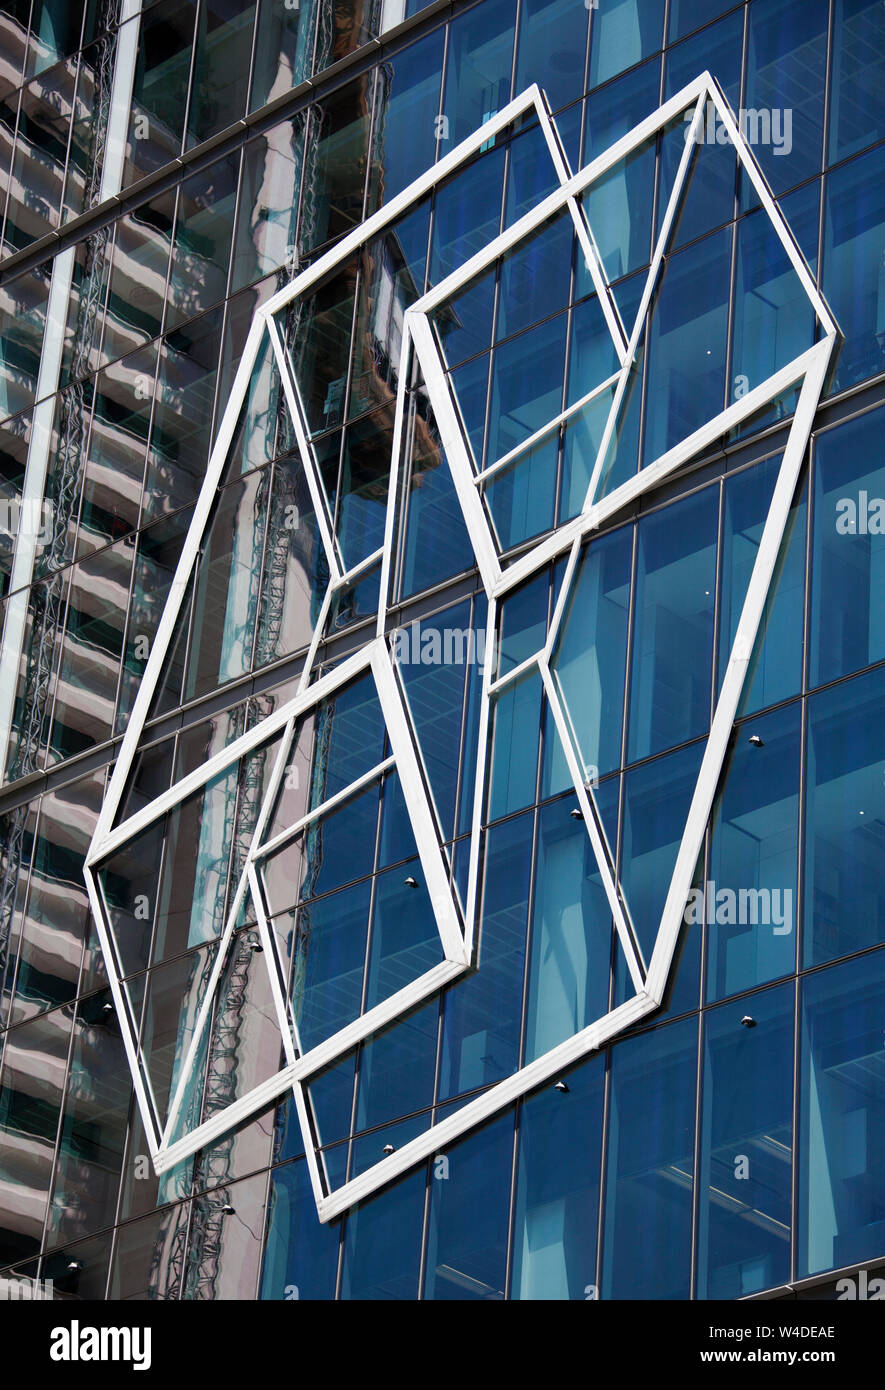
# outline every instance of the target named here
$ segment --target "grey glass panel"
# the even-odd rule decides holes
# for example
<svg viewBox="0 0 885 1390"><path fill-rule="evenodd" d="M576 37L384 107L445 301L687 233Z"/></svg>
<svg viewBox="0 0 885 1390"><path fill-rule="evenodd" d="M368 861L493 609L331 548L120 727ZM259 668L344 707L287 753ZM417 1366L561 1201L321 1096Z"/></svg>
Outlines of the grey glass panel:
<svg viewBox="0 0 885 1390"><path fill-rule="evenodd" d="M556 1090L552 1083L525 1099L519 1115L518 1167L511 1298L526 1300L584 1300L595 1292L597 1223L600 1177L604 1082L604 1066L601 1058L592 1058L564 1076L567 1091Z"/></svg>
<svg viewBox="0 0 885 1390"><path fill-rule="evenodd" d="M167 332L183 321L200 313L225 296L227 284L239 168L239 155L235 154L216 162L180 186L165 327Z"/></svg>
<svg viewBox="0 0 885 1390"><path fill-rule="evenodd" d="M231 288L236 290L282 265L292 269L296 262L296 227L302 167L304 116L296 116L273 127L244 148L237 221L235 231ZM262 6L262 13L276 13L277 7ZM284 12L289 15L297 22L298 12Z"/></svg>
<svg viewBox="0 0 885 1390"><path fill-rule="evenodd" d="M372 102L373 78L371 74L348 84L312 108L306 138L306 163L299 234L299 246L305 252L349 230L362 220Z"/></svg>
<svg viewBox="0 0 885 1390"><path fill-rule="evenodd" d="M692 1018L620 1043L611 1053L611 1089L601 1293L603 1298L673 1299L689 1297L691 1270L691 1228L698 1022Z"/></svg>
<svg viewBox="0 0 885 1390"><path fill-rule="evenodd" d="M699 1189L698 1298L734 1299L788 1282L790 1273L794 1006L794 986L785 985L709 1012L705 1015Z"/></svg>
<svg viewBox="0 0 885 1390"><path fill-rule="evenodd" d="M75 1024L66 1100L60 1133L48 1237L52 1244L92 1234L114 1221L132 1084L120 1030L109 991L104 991L81 1002Z"/></svg>
<svg viewBox="0 0 885 1390"><path fill-rule="evenodd" d="M0 1230L0 1257L4 1264L39 1250L52 1175L58 1119L63 1097L73 1010L63 1008L26 1023L8 1033L0 1082L0 1172L7 1195Z"/></svg>
<svg viewBox="0 0 885 1390"><path fill-rule="evenodd" d="M211 431L219 347L222 327L222 309L218 308L171 333L160 345L158 373L143 508L144 521L194 501L205 471L211 445Z"/></svg>
<svg viewBox="0 0 885 1390"><path fill-rule="evenodd" d="M187 123L187 146L199 144L238 121L246 113L256 0L203 0L199 12Z"/></svg>
<svg viewBox="0 0 885 1390"><path fill-rule="evenodd" d="M880 1251L885 1209L879 1173L885 1158L885 1096L882 1079L883 1037L881 1022L885 1005L885 952L881 951L809 977L802 986L801 1072L800 1076L798 1277L867 1260Z"/></svg>
<svg viewBox="0 0 885 1390"><path fill-rule="evenodd" d="M176 1300L180 1295L182 1260L176 1257L186 1239L191 1204L186 1202L158 1212L120 1228L117 1235L107 1297L116 1300Z"/></svg>
<svg viewBox="0 0 885 1390"><path fill-rule="evenodd" d="M146 12L139 29L124 184L132 183L178 157L181 151L193 46L196 0L163 0Z"/></svg>
<svg viewBox="0 0 885 1390"><path fill-rule="evenodd" d="M885 815L885 788L881 770L885 757L885 732L880 714L885 693L885 670L881 669L816 695L808 703L808 745L803 958L807 967L879 943L885 934L885 895L882 882L880 837Z"/></svg>
<svg viewBox="0 0 885 1390"><path fill-rule="evenodd" d="M0 415L4 418L28 407L34 402L49 288L49 268L44 266L5 285L0 293L0 322L2 326L0 337Z"/></svg>
<svg viewBox="0 0 885 1390"><path fill-rule="evenodd" d="M125 725L135 700L156 635L192 514L189 508L169 520L148 528L140 533L137 544L123 663L117 704L116 725L118 730Z"/></svg>
<svg viewBox="0 0 885 1390"><path fill-rule="evenodd" d="M800 707L795 704L768 716L739 726L724 773L724 783L714 811L709 882L706 889L707 948L707 997L721 998L791 972L795 966L799 783ZM761 745L749 741L761 738Z"/></svg>
<svg viewBox="0 0 885 1390"><path fill-rule="evenodd" d="M161 331L174 212L174 195L162 194L117 222L112 258L103 344L104 359L112 360L127 353L147 339L155 337Z"/></svg>
<svg viewBox="0 0 885 1390"><path fill-rule="evenodd" d="M297 86L310 76L318 4L313 0L288 9L285 5L264 3L258 5L258 24L255 48L255 61L249 105L250 111L256 111L270 101Z"/></svg>
<svg viewBox="0 0 885 1390"><path fill-rule="evenodd" d="M812 570L810 684L815 687L885 658L885 630L880 594L884 553L880 539L885 531L885 476L881 451L882 410L875 410L818 436L815 447L815 495Z"/></svg>

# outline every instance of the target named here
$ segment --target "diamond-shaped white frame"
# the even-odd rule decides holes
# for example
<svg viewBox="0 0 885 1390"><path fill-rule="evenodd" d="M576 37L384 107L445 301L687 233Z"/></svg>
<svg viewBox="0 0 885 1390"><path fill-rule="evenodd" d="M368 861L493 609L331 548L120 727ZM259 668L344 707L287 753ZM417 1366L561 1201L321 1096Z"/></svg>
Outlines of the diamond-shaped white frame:
<svg viewBox="0 0 885 1390"><path fill-rule="evenodd" d="M319 1218L326 1222L638 1021L662 1004L687 899L818 403L838 338L838 329L718 85L706 71L580 172L571 176L542 92L534 85L256 311L151 654L89 850L84 872L154 1166L164 1172L292 1087L302 1127ZM270 970L286 1062L278 1073L174 1142L171 1138L223 961L223 941L164 1127L158 1125L96 876L100 863L172 807L281 729L283 740L223 936L228 938L245 892L252 892L264 952L273 951L258 881L261 840L299 717L347 681L368 669L375 679L439 929L443 961L312 1051L299 1056L287 1000ZM651 959L644 962L615 874L592 789L588 787L565 701L549 664L583 541L610 517L801 380L799 399L702 761ZM540 671L636 995L335 1191L330 1191L306 1084L316 1071L471 967L491 706L498 691L533 667ZM277 360L331 575L296 697L125 822L113 826L198 552L265 329ZM384 546L345 571L304 421L304 413L274 316L533 107L561 186L404 313ZM621 366L598 390L614 385L615 393L581 513L508 563L485 513L441 351L429 315L558 211L570 213ZM712 101L816 314L821 340L607 496L596 498L606 452L655 289L707 101ZM422 371L489 603L468 883L464 910L449 885L433 802L412 738L407 704L389 652L387 615L405 391L413 351ZM578 197L596 180L674 120L690 113L686 144L659 233L635 324L625 333ZM569 554L545 647L501 678L493 670L497 609L501 599L555 557ZM359 652L310 685L316 653L335 594L380 560L382 575L376 636ZM522 452L586 404L592 391L519 447ZM336 797L342 799L387 766L385 761Z"/></svg>

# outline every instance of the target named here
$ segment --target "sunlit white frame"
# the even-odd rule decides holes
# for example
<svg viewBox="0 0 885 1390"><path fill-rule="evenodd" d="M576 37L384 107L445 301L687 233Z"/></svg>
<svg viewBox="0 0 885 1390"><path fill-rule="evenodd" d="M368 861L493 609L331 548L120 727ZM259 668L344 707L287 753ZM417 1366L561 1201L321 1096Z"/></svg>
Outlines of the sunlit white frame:
<svg viewBox="0 0 885 1390"><path fill-rule="evenodd" d="M444 1150L452 1141L661 1006L692 880L816 411L839 333L717 82L706 71L576 175L570 173L542 92L533 85L256 311L153 646L83 870L154 1166L163 1173L292 1087L302 1129L319 1219L328 1221L417 1163ZM174 1142L171 1138L224 957L222 945L162 1132L156 1122L96 875L107 856L260 743L283 730L282 743L224 933L228 938L245 892L252 892L262 944L269 959L273 949L258 882L262 836L291 745L296 720L342 683L371 669L382 704L440 934L442 963L304 1056L298 1056L288 1005L272 969L270 973L287 1064L275 1075ZM644 962L614 870L594 795L550 661L584 540L608 519L801 380L799 399L724 678L651 958ZM633 997L332 1192L306 1087L310 1076L383 1024L404 1013L472 965L491 706L497 693L532 667L541 676L636 993ZM265 330L276 358L332 575L295 698L118 827L114 823L204 533ZM306 429L302 405L274 316L402 214L490 140L534 108L561 186L405 312L384 545L348 572L343 567ZM581 513L508 563L487 520L441 350L428 316L558 211L569 211L621 366L608 383L616 391ZM596 498L603 462L652 299L707 101L711 101L816 313L822 338L805 352L605 497ZM468 883L464 908L448 884L436 813L419 752L411 747L408 709L390 652L387 617L406 386L413 352L423 374L488 601L486 658L483 675ZM608 286L598 251L578 198L592 183L668 124L690 113L685 148L659 233L635 323L626 332ZM544 648L500 678L493 669L499 600L553 559L568 552L565 572ZM361 651L310 685L319 643L336 593L380 560L382 575L376 635ZM539 435L562 423L559 415Z"/></svg>

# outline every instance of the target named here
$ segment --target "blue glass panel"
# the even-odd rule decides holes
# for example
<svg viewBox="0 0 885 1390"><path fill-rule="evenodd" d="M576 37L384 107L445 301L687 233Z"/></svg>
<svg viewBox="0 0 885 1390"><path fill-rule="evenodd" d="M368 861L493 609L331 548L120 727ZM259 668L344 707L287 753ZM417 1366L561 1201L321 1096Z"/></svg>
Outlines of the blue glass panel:
<svg viewBox="0 0 885 1390"><path fill-rule="evenodd" d="M584 88L584 67L589 9L570 0L527 0L521 7L517 55L515 92L519 93L533 82L542 87L554 112L580 95Z"/></svg>
<svg viewBox="0 0 885 1390"><path fill-rule="evenodd" d="M834 9L833 48L831 75L828 163L832 164L859 151L885 136L885 8L875 0L836 0Z"/></svg>
<svg viewBox="0 0 885 1390"><path fill-rule="evenodd" d="M474 563L473 550L454 487L450 470L433 414L428 406L416 412L408 488L402 588L403 598L469 569Z"/></svg>
<svg viewBox="0 0 885 1390"><path fill-rule="evenodd" d="M366 1008L371 1009L411 983L443 960L443 951L422 867L416 859L379 875L376 881L368 971ZM416 887L409 883L408 879L416 879Z"/></svg>
<svg viewBox="0 0 885 1390"><path fill-rule="evenodd" d="M533 817L530 812L488 830L485 843L484 882L479 934L479 971L455 982L445 993L444 1004L439 1095L442 1100L507 1077L518 1065L529 885L532 857Z"/></svg>
<svg viewBox="0 0 885 1390"><path fill-rule="evenodd" d="M819 246L819 225L821 180L817 179L792 193L778 198L778 204L789 227L814 276L817 274Z"/></svg>
<svg viewBox="0 0 885 1390"><path fill-rule="evenodd" d="M594 9L590 48L590 86L595 87L654 53L662 47L663 39L664 0L627 0L617 5L606 5L604 1Z"/></svg>
<svg viewBox="0 0 885 1390"><path fill-rule="evenodd" d="M618 163L585 193L582 199L609 281L628 274L647 264L650 258L656 155L656 141L647 142ZM588 162L602 153L659 106L660 63L658 59L636 69L587 99L584 161Z"/></svg>
<svg viewBox="0 0 885 1390"><path fill-rule="evenodd" d="M300 908L297 915L290 995L303 1050L312 1048L358 1017L360 1013L371 891L371 883L365 882Z"/></svg>
<svg viewBox="0 0 885 1390"><path fill-rule="evenodd" d="M574 224L568 211L557 215L510 252L501 263L498 311L495 332L496 340L516 334L568 304L573 247L576 241Z"/></svg>
<svg viewBox="0 0 885 1390"><path fill-rule="evenodd" d="M306 1162L301 1160L272 1171L268 1200L267 1229L259 1297L263 1300L330 1299L334 1297L341 1227L337 1223L320 1225Z"/></svg>
<svg viewBox="0 0 885 1390"><path fill-rule="evenodd" d="M707 949L707 995L714 1000L762 984L795 969L796 915L801 708L795 703L768 716L738 726L714 813L709 882L706 889ZM750 738L761 738L762 746L751 743Z"/></svg>
<svg viewBox="0 0 885 1390"><path fill-rule="evenodd" d="M689 1019L620 1043L611 1052L611 1089L601 1297L641 1299L683 1299L689 1296L691 1269L691 1228L698 1021Z"/></svg>
<svg viewBox="0 0 885 1390"><path fill-rule="evenodd" d="M498 234L501 217L505 160L505 147L500 144L485 152L439 188L434 195L430 267L430 284L437 284Z"/></svg>
<svg viewBox="0 0 885 1390"><path fill-rule="evenodd" d="M504 1297L509 1206L513 1149L513 1111L508 1112L455 1145L448 1153L435 1157L432 1167L424 1297L431 1300L494 1301Z"/></svg>
<svg viewBox="0 0 885 1390"><path fill-rule="evenodd" d="M445 31L440 29L396 54L380 66L374 134L376 164L371 174L372 185L377 185L372 207L388 202L432 164L435 155Z"/></svg>
<svg viewBox="0 0 885 1390"><path fill-rule="evenodd" d="M604 1064L597 1056L564 1075L568 1091L558 1091L551 1084L526 1099L519 1114L517 1197L513 1247L513 1272L511 1298L527 1300L587 1299L595 1285L597 1228L604 1087Z"/></svg>
<svg viewBox="0 0 885 1390"><path fill-rule="evenodd" d="M691 739L705 730L709 720L719 490L713 486L643 519L639 525L629 735L630 762Z"/></svg>
<svg viewBox="0 0 885 1390"><path fill-rule="evenodd" d="M371 1199L355 1207L349 1214L345 1233L342 1281L342 1298L350 1300L414 1300L417 1296L426 1181L426 1174L423 1166Z"/></svg>
<svg viewBox="0 0 885 1390"><path fill-rule="evenodd" d="M356 1127L356 1131L363 1131L430 1107L432 1103L440 1001L435 997L366 1041L360 1050Z"/></svg>
<svg viewBox="0 0 885 1390"><path fill-rule="evenodd" d="M700 1195L697 1298L735 1299L788 1282L790 1271L794 1007L794 988L791 984L748 997L705 1014L699 1189ZM741 1025L748 1016L756 1026Z"/></svg>
<svg viewBox="0 0 885 1390"><path fill-rule="evenodd" d="M531 581L519 588L504 600L501 607L497 676L502 676L542 649L546 639L550 582L550 571L546 569Z"/></svg>
<svg viewBox="0 0 885 1390"><path fill-rule="evenodd" d="M823 1270L851 1265L876 1256L881 1251L885 1217L885 1196L880 1178L885 1158L885 1086L882 1079L883 1019L885 1012L885 952L881 951L813 975L803 983L799 1127L799 1193L798 1270L799 1278Z"/></svg>
<svg viewBox="0 0 885 1390"><path fill-rule="evenodd" d="M505 106L510 98L516 0L487 0L455 19L450 25L446 75L442 110L448 119L450 138L453 146L473 132L487 119Z"/></svg>
<svg viewBox="0 0 885 1390"><path fill-rule="evenodd" d="M575 798L567 797L541 808L538 825L536 894L534 902L527 1004L525 1060L530 1062L596 1021L608 1009L611 936L611 915L585 822L571 816Z"/></svg>
<svg viewBox="0 0 885 1390"><path fill-rule="evenodd" d="M604 774L620 765L630 577L633 542L633 527L625 527L590 543L579 559L550 665L570 719L587 776Z"/></svg>
<svg viewBox="0 0 885 1390"><path fill-rule="evenodd" d="M695 744L626 773L625 781L620 880L646 963L650 961L657 938L663 910L700 767L703 744ZM685 924L672 966L666 1010L674 1015L699 1005L701 931L696 924ZM634 994L622 957L616 957L616 1003Z"/></svg>
<svg viewBox="0 0 885 1390"><path fill-rule="evenodd" d="M491 821L534 802L537 770L542 685L539 673L533 669L524 676L510 683L495 699L493 711L491 777L488 817Z"/></svg>
<svg viewBox="0 0 885 1390"><path fill-rule="evenodd" d="M536 123L512 139L509 147L503 228L510 226L532 209L559 186L559 179L545 138L540 126ZM560 133L560 117L556 118L557 129ZM517 93L522 89L517 82Z"/></svg>
<svg viewBox="0 0 885 1390"><path fill-rule="evenodd" d="M782 546L744 686L740 707L742 714L763 708L800 692L802 677L802 637L805 577L806 505L804 490L790 512ZM726 479L725 489L722 568L718 647L718 686L724 678L780 466L781 456L775 457Z"/></svg>
<svg viewBox="0 0 885 1390"><path fill-rule="evenodd" d="M720 13L730 8L735 0L671 0L668 28L668 40L671 42L689 33L712 20Z"/></svg>
<svg viewBox="0 0 885 1390"><path fill-rule="evenodd" d="M731 229L724 229L682 251L667 261L653 302L647 372L648 389L643 464L652 462L710 420L724 407L728 312L728 292L732 238Z"/></svg>
<svg viewBox="0 0 885 1390"><path fill-rule="evenodd" d="M885 758L885 727L881 718L885 687L885 668L815 695L808 703L808 759L806 817L806 856L803 955L807 967L878 943L885 939L885 895L881 871L880 833L885 816L885 785L881 771Z"/></svg>
<svg viewBox="0 0 885 1390"><path fill-rule="evenodd" d="M748 111L746 135L775 195L818 173L822 165L823 112L826 82L826 58L829 0L770 0L749 6L749 22L746 105ZM745 205L750 196L748 179L741 179Z"/></svg>
<svg viewBox="0 0 885 1390"><path fill-rule="evenodd" d="M760 210L739 221L737 230L735 313L732 328L732 398L736 399L758 386L814 344L815 316L806 292L781 243L768 214ZM764 421L756 416L753 428L760 428Z"/></svg>
<svg viewBox="0 0 885 1390"><path fill-rule="evenodd" d="M882 568L885 555L880 538L885 531L885 474L881 447L883 410L876 410L819 435L815 445L815 502L812 550L812 577L810 685L820 685L885 658L885 612L879 596L885 573Z"/></svg>

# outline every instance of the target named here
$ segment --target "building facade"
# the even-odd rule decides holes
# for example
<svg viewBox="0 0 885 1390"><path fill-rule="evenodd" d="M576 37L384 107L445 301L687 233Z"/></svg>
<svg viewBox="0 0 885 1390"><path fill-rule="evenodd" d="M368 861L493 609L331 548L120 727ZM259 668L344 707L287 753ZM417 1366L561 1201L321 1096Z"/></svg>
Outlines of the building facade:
<svg viewBox="0 0 885 1390"><path fill-rule="evenodd" d="M885 871L879 858L885 814L885 640L874 563L885 538L885 469L879 456L885 376L885 10L876 0L485 0L428 5L297 0L21 2L0 10L0 451L0 756L0 1282L36 1281L69 1299L608 1299L877 1298L885 1283Z"/></svg>

